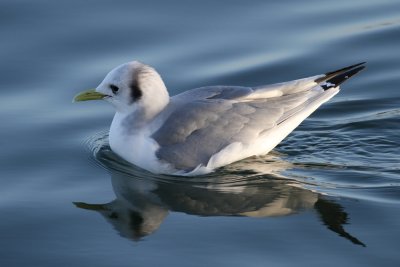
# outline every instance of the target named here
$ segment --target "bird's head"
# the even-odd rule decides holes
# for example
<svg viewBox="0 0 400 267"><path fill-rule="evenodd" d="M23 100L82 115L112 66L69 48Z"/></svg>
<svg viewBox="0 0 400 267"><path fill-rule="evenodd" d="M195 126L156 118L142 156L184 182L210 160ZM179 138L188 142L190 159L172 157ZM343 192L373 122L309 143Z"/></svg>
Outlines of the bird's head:
<svg viewBox="0 0 400 267"><path fill-rule="evenodd" d="M116 108L117 112L124 113L131 113L138 109L145 112L149 116L155 115L165 107L169 100L169 96L166 88L160 76L154 68L137 61L133 61L121 65L110 71L96 89L91 89L80 93L74 97L74 102L78 101L97 100L102 99L110 103Z"/></svg>

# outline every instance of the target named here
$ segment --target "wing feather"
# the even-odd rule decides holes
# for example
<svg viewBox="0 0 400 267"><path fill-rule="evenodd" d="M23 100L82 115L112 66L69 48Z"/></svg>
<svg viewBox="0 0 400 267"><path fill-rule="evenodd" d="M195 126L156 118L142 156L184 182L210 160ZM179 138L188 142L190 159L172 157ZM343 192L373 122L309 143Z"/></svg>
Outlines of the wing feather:
<svg viewBox="0 0 400 267"><path fill-rule="evenodd" d="M171 164L177 169L190 171L200 164L206 166L211 157L233 142L239 142L245 145L254 142L257 138L302 109L305 104L322 90L310 90L317 86L312 78L289 82L286 87L282 84L256 88L219 86L199 88L189 91L174 97L170 107L171 111L160 128L152 136L160 147L156 154L158 158Z"/></svg>

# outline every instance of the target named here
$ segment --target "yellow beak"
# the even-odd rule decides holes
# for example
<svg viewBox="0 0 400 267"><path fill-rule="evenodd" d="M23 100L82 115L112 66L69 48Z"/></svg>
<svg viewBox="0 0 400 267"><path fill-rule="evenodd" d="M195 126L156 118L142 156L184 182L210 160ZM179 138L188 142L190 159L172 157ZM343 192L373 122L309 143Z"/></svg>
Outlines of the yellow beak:
<svg viewBox="0 0 400 267"><path fill-rule="evenodd" d="M95 89L91 89L82 92L78 94L73 98L73 102L83 101L94 100L98 100L102 99L107 96L101 93L95 91Z"/></svg>

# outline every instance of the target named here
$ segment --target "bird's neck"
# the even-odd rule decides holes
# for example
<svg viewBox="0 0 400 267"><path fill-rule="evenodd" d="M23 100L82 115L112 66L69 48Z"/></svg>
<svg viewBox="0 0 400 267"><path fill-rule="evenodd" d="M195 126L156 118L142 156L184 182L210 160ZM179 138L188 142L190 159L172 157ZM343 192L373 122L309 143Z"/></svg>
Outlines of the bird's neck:
<svg viewBox="0 0 400 267"><path fill-rule="evenodd" d="M136 135L141 135L145 132L149 134L157 124L157 118L160 113L162 113L167 106L169 102L169 97L167 94L163 99L157 98L151 106L150 99L143 99L144 101L139 104L134 106L134 108L128 111L126 110L122 112L117 110L114 116L110 129L110 139L124 138L123 139L130 138Z"/></svg>
<svg viewBox="0 0 400 267"><path fill-rule="evenodd" d="M139 110L129 113L124 113L116 112L113 119L110 130L110 135L117 136L115 135L128 137L127 136L135 135L144 130L150 124L154 117L154 115L148 116L150 115L145 113Z"/></svg>

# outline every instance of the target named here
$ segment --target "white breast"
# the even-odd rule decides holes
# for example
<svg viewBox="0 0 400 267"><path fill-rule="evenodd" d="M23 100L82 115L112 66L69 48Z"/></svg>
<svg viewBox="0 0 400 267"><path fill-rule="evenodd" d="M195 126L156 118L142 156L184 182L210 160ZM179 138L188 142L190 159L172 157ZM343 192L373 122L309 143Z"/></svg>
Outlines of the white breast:
<svg viewBox="0 0 400 267"><path fill-rule="evenodd" d="M175 171L172 167L165 163L160 162L157 158L155 154L159 147L157 143L150 137L151 133L150 129L144 128L130 132L123 125L125 117L120 115L119 113L116 113L112 122L109 135L109 141L111 149L122 158L142 168L154 173L172 173Z"/></svg>

